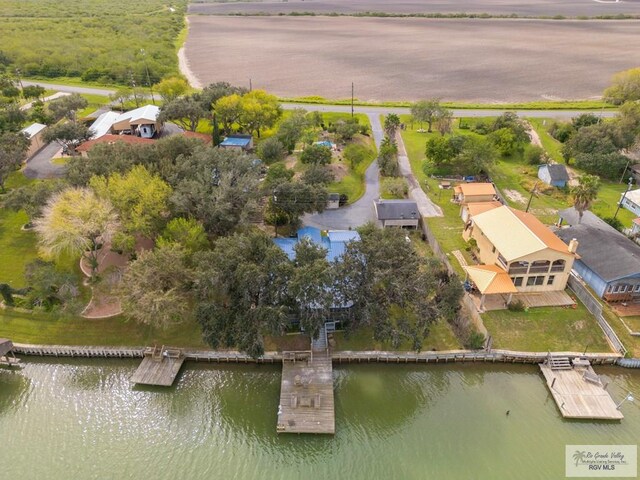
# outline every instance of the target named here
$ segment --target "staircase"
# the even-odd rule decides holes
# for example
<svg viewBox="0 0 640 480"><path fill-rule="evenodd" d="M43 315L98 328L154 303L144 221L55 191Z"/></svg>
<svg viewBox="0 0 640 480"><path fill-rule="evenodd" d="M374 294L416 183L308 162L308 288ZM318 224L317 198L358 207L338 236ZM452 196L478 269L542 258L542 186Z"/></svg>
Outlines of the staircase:
<svg viewBox="0 0 640 480"><path fill-rule="evenodd" d="M327 337L324 325L320 330L317 338L312 339L312 350L315 352L327 352Z"/></svg>
<svg viewBox="0 0 640 480"><path fill-rule="evenodd" d="M572 366L570 361L568 357L560 357L548 356L548 364L551 370L571 370Z"/></svg>

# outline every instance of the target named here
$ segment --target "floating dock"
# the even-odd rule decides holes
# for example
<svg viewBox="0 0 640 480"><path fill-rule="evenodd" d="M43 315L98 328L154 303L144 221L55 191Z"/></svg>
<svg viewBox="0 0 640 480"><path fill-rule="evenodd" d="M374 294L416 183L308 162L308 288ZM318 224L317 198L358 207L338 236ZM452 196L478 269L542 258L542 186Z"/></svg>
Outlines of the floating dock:
<svg viewBox="0 0 640 480"><path fill-rule="evenodd" d="M20 360L16 358L13 352L13 342L7 339L0 338L0 365L11 366L9 367L19 364Z"/></svg>
<svg viewBox="0 0 640 480"><path fill-rule="evenodd" d="M594 371L587 360L575 358L572 362L566 357L549 357L540 367L552 395L561 413L564 418L577 419L619 420L624 417L606 389L607 385L603 385L601 379Z"/></svg>
<svg viewBox="0 0 640 480"><path fill-rule="evenodd" d="M143 361L131 378L132 382L139 384L161 386L171 386L179 372L185 360L182 350L173 348L155 347L145 348Z"/></svg>
<svg viewBox="0 0 640 480"><path fill-rule="evenodd" d="M335 434L334 398L332 364L331 357L327 349L314 351L283 352L283 365L277 427L277 433L294 433Z"/></svg>

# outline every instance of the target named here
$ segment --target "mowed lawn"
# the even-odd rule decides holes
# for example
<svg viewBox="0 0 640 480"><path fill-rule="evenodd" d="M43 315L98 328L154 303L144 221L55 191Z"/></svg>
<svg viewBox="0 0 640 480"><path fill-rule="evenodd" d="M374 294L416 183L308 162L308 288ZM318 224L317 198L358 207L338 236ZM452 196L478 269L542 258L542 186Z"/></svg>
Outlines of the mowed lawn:
<svg viewBox="0 0 640 480"><path fill-rule="evenodd" d="M493 348L523 351L534 351L538 352L555 351L589 352L611 352L610 348L601 329L594 318L583 305L579 303L576 308L550 307L531 308L527 311L515 312L504 310L486 312L482 316L484 324L493 337Z"/></svg>
<svg viewBox="0 0 640 480"><path fill-rule="evenodd" d="M0 283L6 283L15 288L25 287L24 278L25 265L37 257L36 244L36 237L33 232L21 230L21 227L28 221L28 217L23 211L19 212L13 212L6 209L0 209Z"/></svg>

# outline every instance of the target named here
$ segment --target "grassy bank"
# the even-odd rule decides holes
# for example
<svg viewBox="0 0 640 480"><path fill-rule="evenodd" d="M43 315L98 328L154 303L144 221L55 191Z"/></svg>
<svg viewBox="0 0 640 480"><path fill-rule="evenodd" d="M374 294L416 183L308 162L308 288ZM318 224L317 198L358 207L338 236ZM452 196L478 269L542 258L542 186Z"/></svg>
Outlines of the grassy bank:
<svg viewBox="0 0 640 480"><path fill-rule="evenodd" d="M601 100L575 100L573 101L538 101L507 103L481 103L447 101L440 102L442 106L452 109L479 109L502 110L588 110L615 109L616 107ZM294 103L326 105L351 105L351 99L328 99L318 96L306 96L308 97L285 98L279 99L283 102ZM353 105L358 106L385 107L410 107L414 102L403 101L369 102L365 101L355 100Z"/></svg>

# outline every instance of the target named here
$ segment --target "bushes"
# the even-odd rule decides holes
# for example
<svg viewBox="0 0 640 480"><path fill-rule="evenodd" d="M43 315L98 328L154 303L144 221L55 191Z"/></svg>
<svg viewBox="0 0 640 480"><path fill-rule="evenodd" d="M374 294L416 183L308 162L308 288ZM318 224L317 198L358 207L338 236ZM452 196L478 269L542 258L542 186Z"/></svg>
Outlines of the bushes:
<svg viewBox="0 0 640 480"><path fill-rule="evenodd" d="M307 164L325 165L331 162L332 155L331 151L328 147L320 145L311 145L306 148L300 155L300 159L302 163Z"/></svg>
<svg viewBox="0 0 640 480"><path fill-rule="evenodd" d="M345 148L343 153L344 157L349 163L352 169L354 169L360 164L364 162L372 156L372 151L363 145L355 143L351 143Z"/></svg>
<svg viewBox="0 0 640 480"><path fill-rule="evenodd" d="M396 143L385 137L381 145L378 161L381 176L394 177L399 176L399 166L397 156L398 149Z"/></svg>
<svg viewBox="0 0 640 480"><path fill-rule="evenodd" d="M387 192L392 197L401 199L406 197L408 193L408 186L406 181L402 178L383 178L382 183L383 191Z"/></svg>
<svg viewBox="0 0 640 480"><path fill-rule="evenodd" d="M258 154L260 158L264 163L269 164L277 162L282 160L285 158L286 152L284 145L275 137L271 137L259 143L258 150Z"/></svg>
<svg viewBox="0 0 640 480"><path fill-rule="evenodd" d="M541 147L534 145L530 145L525 148L524 155L524 159L527 164L534 165L539 165L549 163L549 159L544 149Z"/></svg>

